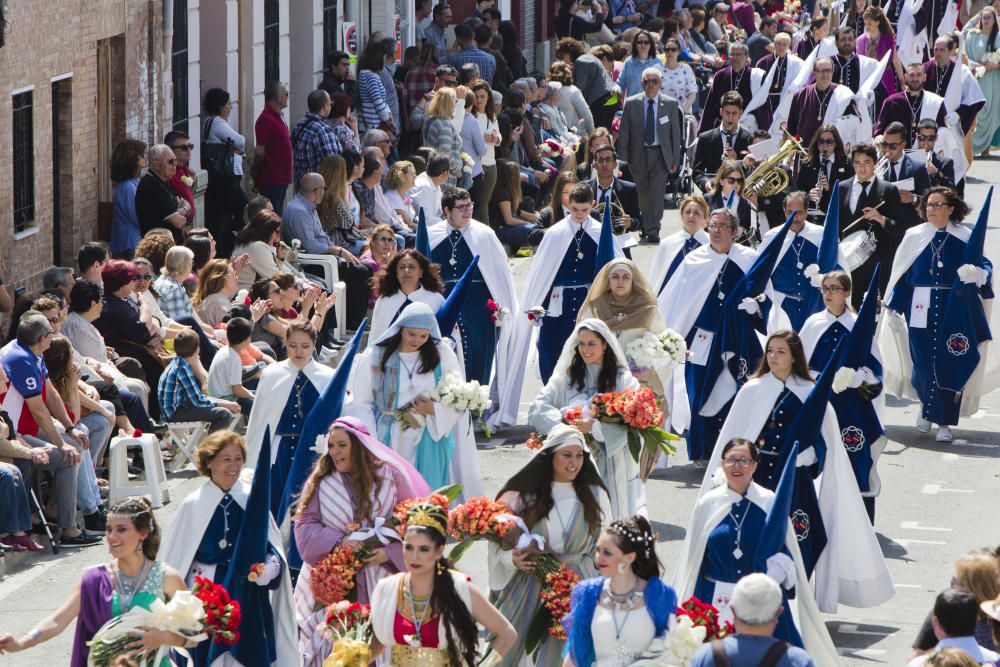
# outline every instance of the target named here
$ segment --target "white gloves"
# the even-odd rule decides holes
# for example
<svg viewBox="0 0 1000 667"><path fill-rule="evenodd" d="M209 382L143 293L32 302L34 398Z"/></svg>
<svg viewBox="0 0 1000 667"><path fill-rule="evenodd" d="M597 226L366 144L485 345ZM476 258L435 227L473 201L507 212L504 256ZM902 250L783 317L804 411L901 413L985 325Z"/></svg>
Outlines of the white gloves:
<svg viewBox="0 0 1000 667"><path fill-rule="evenodd" d="M797 579L794 563L790 557L783 553L777 553L766 560L766 575L771 578L784 588L789 591L796 585Z"/></svg>
<svg viewBox="0 0 1000 667"><path fill-rule="evenodd" d="M969 264L966 264L959 267L957 273L962 282L968 284L975 284L982 287L987 281L989 277L989 273L986 269Z"/></svg>
<svg viewBox="0 0 1000 667"><path fill-rule="evenodd" d="M743 311L752 316L760 313L760 306L756 299L749 297L744 297L737 309Z"/></svg>
<svg viewBox="0 0 1000 667"><path fill-rule="evenodd" d="M814 447L810 446L809 448L799 453L796 460L796 466L799 467L808 466L812 465L818 461Z"/></svg>
<svg viewBox="0 0 1000 667"><path fill-rule="evenodd" d="M279 559L274 555L269 553L265 560L265 567L263 573L259 575L255 582L259 586L263 587L268 585L280 574L281 566Z"/></svg>
<svg viewBox="0 0 1000 667"><path fill-rule="evenodd" d="M960 121L960 117L956 111L951 111L946 115L945 119L947 128L954 127L958 125Z"/></svg>
<svg viewBox="0 0 1000 667"><path fill-rule="evenodd" d="M874 385L879 383L878 379L870 368L866 367L859 367L854 373L854 375L849 385L849 388L857 388L864 384Z"/></svg>

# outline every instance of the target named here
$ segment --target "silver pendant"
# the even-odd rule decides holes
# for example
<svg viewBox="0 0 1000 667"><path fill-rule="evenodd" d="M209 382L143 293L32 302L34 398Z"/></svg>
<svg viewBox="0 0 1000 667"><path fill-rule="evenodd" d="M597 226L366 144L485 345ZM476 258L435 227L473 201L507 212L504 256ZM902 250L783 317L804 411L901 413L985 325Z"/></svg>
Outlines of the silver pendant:
<svg viewBox="0 0 1000 667"><path fill-rule="evenodd" d="M721 291L719 291L717 295L717 296L719 300L723 300L725 298L725 294Z"/></svg>
<svg viewBox="0 0 1000 667"><path fill-rule="evenodd" d="M577 259L581 259L581 261L584 257L584 253L581 251L576 254Z"/></svg>
<svg viewBox="0 0 1000 667"><path fill-rule="evenodd" d="M615 321L620 323L624 321L627 317L628 316L624 313L618 313L614 315L614 319Z"/></svg>
<svg viewBox="0 0 1000 667"><path fill-rule="evenodd" d="M218 545L220 549L224 549L228 546L228 542L225 538L221 538L223 539L219 540Z"/></svg>
<svg viewBox="0 0 1000 667"><path fill-rule="evenodd" d="M738 559L742 558L743 554L742 550L738 545L733 551L732 553L735 558Z"/></svg>
<svg viewBox="0 0 1000 667"><path fill-rule="evenodd" d="M454 266L458 263L456 258L452 257L449 261L449 265Z"/></svg>
<svg viewBox="0 0 1000 667"><path fill-rule="evenodd" d="M942 261L939 260L937 263L937 267L939 268L943 268L944 265Z"/></svg>
<svg viewBox="0 0 1000 667"><path fill-rule="evenodd" d="M796 268L798 269L802 269L803 267L803 263L799 262L796 263Z"/></svg>

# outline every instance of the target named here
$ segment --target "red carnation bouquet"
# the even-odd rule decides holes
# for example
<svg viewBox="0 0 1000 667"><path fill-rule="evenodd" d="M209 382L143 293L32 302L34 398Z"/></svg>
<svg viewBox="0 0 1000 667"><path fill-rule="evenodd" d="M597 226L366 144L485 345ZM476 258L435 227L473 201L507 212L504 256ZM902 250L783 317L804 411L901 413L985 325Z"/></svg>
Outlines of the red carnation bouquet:
<svg viewBox="0 0 1000 667"><path fill-rule="evenodd" d="M484 539L500 543L513 525L510 509L503 503L480 496L471 499L449 511L449 535L459 543L449 553L449 559L458 561L475 541Z"/></svg>
<svg viewBox="0 0 1000 667"><path fill-rule="evenodd" d="M691 597L676 608L676 616L689 616L694 626L703 627L706 629L705 643L718 639L722 639L734 633L734 626L728 621L720 625L718 609L713 605L704 603L696 597Z"/></svg>
<svg viewBox="0 0 1000 667"><path fill-rule="evenodd" d="M590 414L594 419L603 423L624 425L626 427L629 450L635 460L640 463L642 479L646 479L661 452L668 455L673 454L677 449L668 442L679 439L659 426L664 422L664 414L653 390L646 386L636 390L628 390L598 394L591 399Z"/></svg>
<svg viewBox="0 0 1000 667"><path fill-rule="evenodd" d="M342 601L327 608L326 620L318 629L332 642L332 649L324 664L342 667L366 667L371 660L369 644L373 634L370 613L370 606Z"/></svg>
<svg viewBox="0 0 1000 667"><path fill-rule="evenodd" d="M240 602L231 599L226 588L204 577L196 577L192 592L202 603L205 614L204 631L209 634L214 642L224 644L234 644L238 642L240 637L238 629L241 618Z"/></svg>
<svg viewBox="0 0 1000 667"><path fill-rule="evenodd" d="M355 577L364 565L364 561L370 554L366 549L355 550L348 546L338 545L325 557L310 570L310 587L317 605L329 606L348 599L352 595L356 596Z"/></svg>

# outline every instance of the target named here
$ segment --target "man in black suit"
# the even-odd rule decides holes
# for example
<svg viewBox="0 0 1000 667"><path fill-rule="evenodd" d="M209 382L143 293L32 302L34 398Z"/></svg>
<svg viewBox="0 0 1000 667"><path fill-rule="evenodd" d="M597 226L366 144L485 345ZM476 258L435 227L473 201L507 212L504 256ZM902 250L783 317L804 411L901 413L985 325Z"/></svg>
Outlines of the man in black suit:
<svg viewBox="0 0 1000 667"><path fill-rule="evenodd" d="M886 182L893 183L913 179L913 188L897 185L901 203L901 216L906 229L919 225L922 221L916 207L930 187L930 178L926 164L915 160L905 153L907 130L902 123L894 121L887 126L883 134L882 149L883 159L880 165L879 174Z"/></svg>
<svg viewBox="0 0 1000 667"><path fill-rule="evenodd" d="M875 241L875 251L867 260L851 272L852 280L857 287L852 291L852 303L855 309L859 308L876 264L881 263L879 292L884 299L895 254L907 227L902 219L900 196L897 188L876 175L877 152L873 145L861 142L851 148L851 158L855 173L854 177L841 181L839 185L840 229L842 239L848 234L867 229Z"/></svg>
<svg viewBox="0 0 1000 667"><path fill-rule="evenodd" d="M724 159L740 160L747 154L751 139L750 133L739 125L744 103L742 96L737 91L730 91L723 95L720 105L721 126L706 131L698 135L693 166L693 181L703 192L707 192L709 182L713 179Z"/></svg>
<svg viewBox="0 0 1000 667"><path fill-rule="evenodd" d="M593 161L596 172L596 177L583 181L594 191L594 198L598 206L610 195L613 207L612 219L616 223L614 231L618 234L640 230L642 218L639 206L637 187L634 183L616 177L617 157L613 146L609 144L596 149ZM591 214L596 220L601 218L596 206L591 210ZM617 213L617 205L626 213L622 217Z"/></svg>
<svg viewBox="0 0 1000 667"><path fill-rule="evenodd" d="M949 187L957 190L960 198L964 198L964 179L956 185L954 162L951 158L944 157L933 151L938 136L939 126L934 119L925 119L918 122L917 129L916 143L917 147L926 150L930 158L926 166L931 186L938 185Z"/></svg>
<svg viewBox="0 0 1000 667"><path fill-rule="evenodd" d="M808 146L808 157L800 162L795 185L797 189L807 192L810 198L809 209L824 212L828 209L831 193L831 183L851 178L854 174L852 165L845 151L844 144L835 125L822 125L814 136L813 142ZM822 224L823 217L818 218L811 221Z"/></svg>

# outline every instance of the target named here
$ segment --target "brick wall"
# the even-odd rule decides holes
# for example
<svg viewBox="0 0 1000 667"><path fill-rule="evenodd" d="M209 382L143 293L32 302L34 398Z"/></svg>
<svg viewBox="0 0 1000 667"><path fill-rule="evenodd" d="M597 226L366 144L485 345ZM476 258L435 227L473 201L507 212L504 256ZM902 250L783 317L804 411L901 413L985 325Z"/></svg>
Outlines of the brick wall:
<svg viewBox="0 0 1000 667"><path fill-rule="evenodd" d="M125 95L113 108L116 117L110 121L112 145L127 134L148 142L163 136L161 89L162 2L158 0L62 0L57 4L38 2L10 2L7 42L0 50L0 165L12 166L12 91L33 86L34 180L35 217L30 231L15 238L12 211L13 190L10 178L0 179L0 274L10 286L40 287L40 273L52 263L54 253L53 230L53 144L52 79L70 74L67 125L60 133L61 141L69 141L68 164L61 165L61 263L75 265L76 248L97 236L97 212L101 178L107 175L107 166L98 164L98 55L98 40L123 35L123 52L112 72Z"/></svg>

